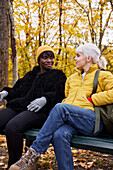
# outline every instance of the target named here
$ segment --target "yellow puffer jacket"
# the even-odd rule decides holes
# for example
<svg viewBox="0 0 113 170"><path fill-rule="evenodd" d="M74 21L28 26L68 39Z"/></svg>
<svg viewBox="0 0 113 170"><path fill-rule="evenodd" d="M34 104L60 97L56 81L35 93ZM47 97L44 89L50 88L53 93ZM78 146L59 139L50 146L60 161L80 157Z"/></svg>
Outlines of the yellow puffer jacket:
<svg viewBox="0 0 113 170"><path fill-rule="evenodd" d="M61 102L64 103L69 104L84 108L94 110L93 103L96 107L97 106L104 105L113 103L113 75L108 71L100 71L98 79L98 86L97 91L96 93L92 95L92 98L93 104L90 103L87 99L87 98L91 96L93 89L93 82L96 70L98 69L98 66L95 64L90 67L90 68L87 72L84 77L83 82L82 81L82 77L81 72L78 71L78 72L72 75L67 79L65 87L65 94L66 98Z"/></svg>

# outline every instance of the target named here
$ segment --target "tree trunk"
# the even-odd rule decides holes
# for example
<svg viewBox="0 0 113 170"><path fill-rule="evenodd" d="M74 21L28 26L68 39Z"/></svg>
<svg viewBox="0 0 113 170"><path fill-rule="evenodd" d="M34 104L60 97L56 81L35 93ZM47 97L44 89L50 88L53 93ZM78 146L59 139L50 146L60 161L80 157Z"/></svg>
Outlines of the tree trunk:
<svg viewBox="0 0 113 170"><path fill-rule="evenodd" d="M9 0L9 12L10 26L10 31L11 43L12 55L11 56L13 68L13 85L14 85L18 78L18 66L17 62L16 47L15 32L15 25L13 15L13 0Z"/></svg>
<svg viewBox="0 0 113 170"><path fill-rule="evenodd" d="M59 59L59 55L61 54L62 44L62 21L61 23L62 19L62 0L59 0L59 47L58 54L57 54L55 66L57 66Z"/></svg>
<svg viewBox="0 0 113 170"><path fill-rule="evenodd" d="M43 45L42 44L41 37L41 11L40 4L40 0L38 0L39 9L38 10L39 23L38 26L39 24L38 28L39 30L39 46Z"/></svg>
<svg viewBox="0 0 113 170"><path fill-rule="evenodd" d="M8 63L9 47L9 25L8 10L8 1L6 0L0 0L0 91L4 86L8 85Z"/></svg>
<svg viewBox="0 0 113 170"><path fill-rule="evenodd" d="M59 40L60 38L59 48L58 55L60 55L62 46L62 25L61 21L62 15L62 0L59 0Z"/></svg>

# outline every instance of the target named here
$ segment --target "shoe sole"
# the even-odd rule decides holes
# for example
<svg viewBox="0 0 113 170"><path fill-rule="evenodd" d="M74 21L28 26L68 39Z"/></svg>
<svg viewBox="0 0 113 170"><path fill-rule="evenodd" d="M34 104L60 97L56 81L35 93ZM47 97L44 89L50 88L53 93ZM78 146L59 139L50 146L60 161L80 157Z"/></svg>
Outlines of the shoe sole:
<svg viewBox="0 0 113 170"><path fill-rule="evenodd" d="M27 167L22 170L36 170L37 169L37 165L36 164L33 166ZM8 169L11 170L21 170L21 168L17 167L18 166L14 167L16 166L12 166Z"/></svg>

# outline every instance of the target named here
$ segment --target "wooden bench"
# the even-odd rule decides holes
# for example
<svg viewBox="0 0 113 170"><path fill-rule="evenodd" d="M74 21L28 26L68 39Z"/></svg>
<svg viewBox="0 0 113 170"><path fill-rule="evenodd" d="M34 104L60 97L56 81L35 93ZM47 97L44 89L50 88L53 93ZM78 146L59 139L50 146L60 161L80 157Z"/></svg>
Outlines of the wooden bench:
<svg viewBox="0 0 113 170"><path fill-rule="evenodd" d="M104 137L94 137L80 136L74 135L71 140L71 146L75 148L88 150L95 151L103 153L112 154L113 156L113 139L109 137L108 136L103 138ZM23 133L23 135L26 140L26 145L29 146L32 144L33 140L35 140L37 135L39 131L39 129L30 129L32 130L28 130ZM1 130L3 131L0 131L0 134L5 135L5 130Z"/></svg>

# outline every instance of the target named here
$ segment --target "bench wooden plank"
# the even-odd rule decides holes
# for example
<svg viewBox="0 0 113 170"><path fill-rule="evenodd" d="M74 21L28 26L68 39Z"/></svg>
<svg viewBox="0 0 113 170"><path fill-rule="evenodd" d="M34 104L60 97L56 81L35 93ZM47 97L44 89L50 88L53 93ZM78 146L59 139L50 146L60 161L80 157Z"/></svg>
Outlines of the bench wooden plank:
<svg viewBox="0 0 113 170"><path fill-rule="evenodd" d="M71 140L71 146L73 147L82 149L95 151L109 154L113 154L113 139L102 138L94 137L78 136L76 136L74 135Z"/></svg>
<svg viewBox="0 0 113 170"><path fill-rule="evenodd" d="M113 154L113 139L106 138L92 137L82 136L78 136L74 135L71 140L71 146L77 148L89 150L100 152L104 153ZM25 132L24 133L24 137L29 140L31 141L30 144L31 142L32 144L32 140L35 140L37 135L39 131L40 130L34 129L30 130L29 130Z"/></svg>
<svg viewBox="0 0 113 170"><path fill-rule="evenodd" d="M106 138L94 137L80 136L74 135L71 140L71 145L72 147L82 149L95 151L109 154L113 154L113 139ZM33 140L35 140L37 135L38 135L39 129L30 129L32 130L28 130L23 133L23 136L26 140L26 145L29 146L32 144ZM5 134L5 130L1 130L3 131L0 131L0 134Z"/></svg>

